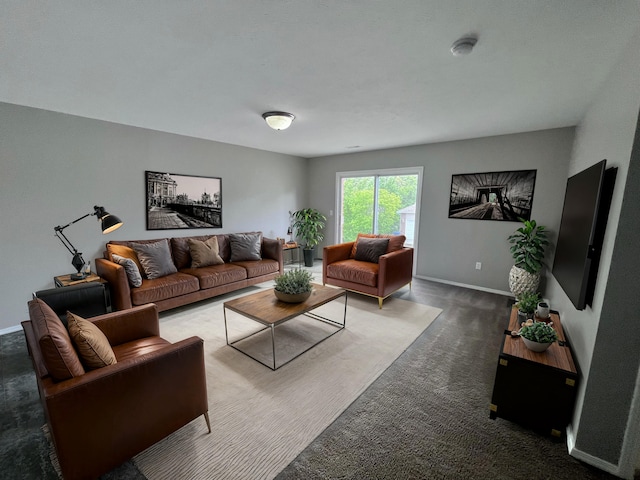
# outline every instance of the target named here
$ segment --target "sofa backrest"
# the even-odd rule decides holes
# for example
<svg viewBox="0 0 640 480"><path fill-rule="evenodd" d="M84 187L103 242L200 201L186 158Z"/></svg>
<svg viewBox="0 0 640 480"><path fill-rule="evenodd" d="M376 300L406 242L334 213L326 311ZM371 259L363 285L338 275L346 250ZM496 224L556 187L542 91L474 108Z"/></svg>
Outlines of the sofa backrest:
<svg viewBox="0 0 640 480"><path fill-rule="evenodd" d="M66 328L55 312L41 299L37 298L28 302L29 314L37 344L30 347L39 349L44 368L39 368L40 372L49 374L54 380L59 381L82 375L86 372L79 358Z"/></svg>

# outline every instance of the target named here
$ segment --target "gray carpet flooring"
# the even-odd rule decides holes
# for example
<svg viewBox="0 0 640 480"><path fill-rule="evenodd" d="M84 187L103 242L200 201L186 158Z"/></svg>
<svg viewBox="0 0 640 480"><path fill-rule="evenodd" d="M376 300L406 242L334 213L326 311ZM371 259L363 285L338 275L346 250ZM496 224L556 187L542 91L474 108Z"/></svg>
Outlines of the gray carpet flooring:
<svg viewBox="0 0 640 480"><path fill-rule="evenodd" d="M278 480L303 479L610 479L616 478L573 459L566 453L566 445L529 431L503 419L489 420L489 405L499 349L510 308L510 300L503 296L415 279L412 290L404 289L397 297L443 308L443 313L350 407L277 476ZM48 445L41 430L44 419L22 332L0 336L0 479L57 479L56 474L48 461ZM102 479L140 479L144 478L130 461L106 475ZM523 404L523 409L536 407Z"/></svg>

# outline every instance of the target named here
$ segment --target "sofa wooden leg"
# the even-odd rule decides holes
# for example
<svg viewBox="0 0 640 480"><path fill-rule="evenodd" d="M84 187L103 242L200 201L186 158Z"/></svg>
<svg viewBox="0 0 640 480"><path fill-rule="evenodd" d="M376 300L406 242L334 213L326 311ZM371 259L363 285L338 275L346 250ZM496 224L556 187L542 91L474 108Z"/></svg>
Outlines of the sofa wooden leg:
<svg viewBox="0 0 640 480"><path fill-rule="evenodd" d="M206 412L205 411L204 416L208 430L209 435L211 432L211 428L209 416L208 412Z"/></svg>

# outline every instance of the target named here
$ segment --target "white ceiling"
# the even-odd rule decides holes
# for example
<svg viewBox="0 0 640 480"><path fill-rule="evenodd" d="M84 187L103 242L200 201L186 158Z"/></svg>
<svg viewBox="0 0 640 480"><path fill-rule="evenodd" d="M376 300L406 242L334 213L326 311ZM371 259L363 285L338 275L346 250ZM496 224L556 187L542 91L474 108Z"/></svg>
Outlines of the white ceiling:
<svg viewBox="0 0 640 480"><path fill-rule="evenodd" d="M305 157L312 157L576 125L640 23L639 0L201 0L197 1L63 0L0 0L0 101ZM269 110L285 110L297 116L289 130L277 132L267 127L260 115ZM472 32L480 37L473 54L454 58L448 49L456 39Z"/></svg>

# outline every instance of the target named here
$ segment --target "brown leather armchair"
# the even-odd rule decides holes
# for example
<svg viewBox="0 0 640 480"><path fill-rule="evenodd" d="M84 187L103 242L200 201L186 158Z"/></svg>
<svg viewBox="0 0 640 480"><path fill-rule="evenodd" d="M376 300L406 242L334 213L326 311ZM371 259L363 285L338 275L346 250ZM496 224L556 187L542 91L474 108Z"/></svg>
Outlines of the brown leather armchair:
<svg viewBox="0 0 640 480"><path fill-rule="evenodd" d="M111 470L199 416L203 414L210 432L202 338L192 337L172 344L159 336L158 310L151 304L88 318L106 337L118 362L86 372L65 327L51 308L39 298L29 301L30 320L22 322L29 352L32 359L41 401L64 479L93 478Z"/></svg>
<svg viewBox="0 0 640 480"><path fill-rule="evenodd" d="M413 248L403 247L405 236L361 235L357 238L363 237L390 238L388 251L378 257L378 263L360 260L356 259L357 242L350 242L329 246L323 248L323 284L333 285L377 298L381 309L384 299L407 284L411 287L413 262Z"/></svg>

